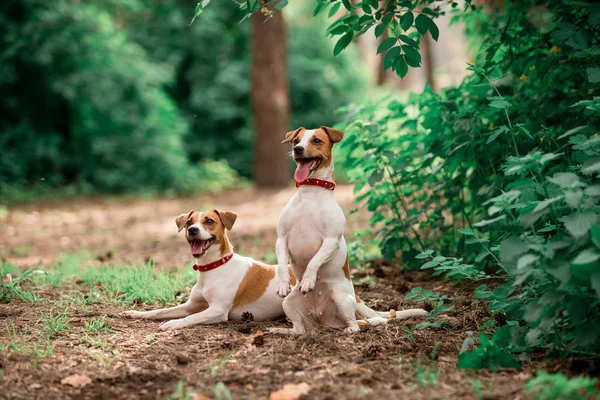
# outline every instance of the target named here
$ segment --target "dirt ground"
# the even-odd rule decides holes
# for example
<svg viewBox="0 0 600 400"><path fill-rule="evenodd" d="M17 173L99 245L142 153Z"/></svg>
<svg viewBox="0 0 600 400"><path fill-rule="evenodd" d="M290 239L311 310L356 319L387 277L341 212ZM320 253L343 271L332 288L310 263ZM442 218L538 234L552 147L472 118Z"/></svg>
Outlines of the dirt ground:
<svg viewBox="0 0 600 400"><path fill-rule="evenodd" d="M336 331L324 330L301 337L285 337L264 333L268 327L286 325L285 319L264 323L226 323L209 326L198 326L175 332L158 332L159 322L126 320L120 317L121 307L100 302L91 305L91 312L70 314L70 329L52 338L53 352L49 357L32 359L6 348L4 357L0 357L0 398L87 399L105 399L228 398L214 393L215 385L224 384L234 399L359 399L454 399L461 398L514 399L534 398L524 391L524 385L540 367L552 371L583 372L592 367L589 363L571 360L561 362L537 360L525 363L521 370L465 371L456 368L458 353L469 330L477 334L482 323L491 317L483 305L472 305L470 296L475 285L454 287L423 272L401 273L399 264L389 265L378 262L361 271L353 269L354 282L374 281L356 286L358 294L369 305L379 310L414 308L416 304L403 301L403 295L413 287L420 286L452 295L455 309L446 316L448 323L440 328L415 329L416 321L394 321L386 326L371 328L351 336L345 336ZM277 191L242 190L190 199L119 201L85 200L62 203L41 203L9 208L0 228L2 258L23 268L39 264L48 269L60 254L85 251L113 265L154 260L157 267L183 266L190 261L188 246L177 232L174 220L179 213L215 207L237 212L239 217L230 237L238 252L261 258L273 252L277 216L294 189ZM33 330L39 321L40 310L50 312L49 302L31 303L15 300L0 307L0 327L0 343L7 343L9 324L20 334ZM103 344L93 345L81 337L80 329L86 321L107 314L106 324L113 331L98 333ZM83 297L90 290L84 283L73 282L66 287L42 287L42 298L57 299L66 291L79 291ZM352 189L343 186L336 189L336 196L347 211L352 208ZM359 213L348 216L348 233L366 224L366 215ZM61 382L75 373L90 378L88 384L73 387ZM287 384L304 384L302 397L289 386L277 394ZM151 305L137 305L136 309L152 309Z"/></svg>

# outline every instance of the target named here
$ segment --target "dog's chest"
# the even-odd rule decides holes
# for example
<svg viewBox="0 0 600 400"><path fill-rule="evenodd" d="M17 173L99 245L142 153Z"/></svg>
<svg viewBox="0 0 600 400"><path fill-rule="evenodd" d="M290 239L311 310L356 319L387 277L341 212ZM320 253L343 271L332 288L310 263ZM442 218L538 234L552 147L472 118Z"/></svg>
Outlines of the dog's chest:
<svg viewBox="0 0 600 400"><path fill-rule="evenodd" d="M321 247L327 230L327 224L332 223L332 215L333 207L337 207L337 203L329 204L329 199L320 197L314 199L299 201L286 212L283 223L286 234L288 250L293 263L299 266L308 264L308 263Z"/></svg>

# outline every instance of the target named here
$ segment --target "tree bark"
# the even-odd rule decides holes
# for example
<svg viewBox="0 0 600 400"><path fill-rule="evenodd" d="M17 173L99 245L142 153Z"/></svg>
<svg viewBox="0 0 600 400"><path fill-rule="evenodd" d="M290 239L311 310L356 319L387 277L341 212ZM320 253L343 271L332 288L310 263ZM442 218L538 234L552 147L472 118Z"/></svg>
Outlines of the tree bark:
<svg viewBox="0 0 600 400"><path fill-rule="evenodd" d="M290 148L280 143L289 129L289 96L287 70L287 38L286 26L281 11L274 9L274 15L265 22L265 16L260 13L255 13L252 17L252 45L253 43L251 74L251 103L254 121L255 138L254 145L254 168L253 177L257 187L282 187L287 185L291 179L289 167L289 159L286 155Z"/></svg>
<svg viewBox="0 0 600 400"><path fill-rule="evenodd" d="M434 70L434 64L432 51L431 47L432 39L429 33L421 37L420 47L420 51L422 60L422 67L424 70L426 80L430 85L435 92L436 86L433 74Z"/></svg>

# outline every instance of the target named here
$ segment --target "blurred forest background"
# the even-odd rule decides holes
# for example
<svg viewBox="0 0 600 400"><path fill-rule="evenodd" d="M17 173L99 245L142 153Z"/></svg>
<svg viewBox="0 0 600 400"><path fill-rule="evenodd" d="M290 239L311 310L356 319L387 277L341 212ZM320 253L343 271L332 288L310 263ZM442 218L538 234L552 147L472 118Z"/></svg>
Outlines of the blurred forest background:
<svg viewBox="0 0 600 400"><path fill-rule="evenodd" d="M138 193L168 196L229 188L255 178L260 186L283 186L291 181L283 146L277 144L286 131L298 126L312 127L339 123L336 109L373 93L373 88L387 82L393 88L423 89L425 80L432 78L433 69L417 70L404 81L382 68L381 56L375 56L376 39L364 37L340 55L333 57L334 40L326 36L326 14L313 17L314 3L301 0L286 8L283 25L260 14L242 22L245 12L233 1L216 1L191 25L195 1L132 0L86 1L7 0L0 5L0 143L0 192L4 201L20 201L59 196ZM459 27L450 35L443 36L449 46L439 45L428 59L435 58L445 70L438 75L441 83L456 81L464 72L464 44ZM278 84L285 99L283 108L276 109Z"/></svg>

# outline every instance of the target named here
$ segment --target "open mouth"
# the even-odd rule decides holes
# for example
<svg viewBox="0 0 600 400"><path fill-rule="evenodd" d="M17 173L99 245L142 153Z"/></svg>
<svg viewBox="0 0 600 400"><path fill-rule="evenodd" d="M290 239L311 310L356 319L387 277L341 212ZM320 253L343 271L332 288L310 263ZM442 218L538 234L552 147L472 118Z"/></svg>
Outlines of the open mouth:
<svg viewBox="0 0 600 400"><path fill-rule="evenodd" d="M313 172L317 169L323 160L321 157L313 157L311 158L295 158L294 160L297 164L297 168L295 172L294 177L297 182L301 182L307 179L310 175Z"/></svg>
<svg viewBox="0 0 600 400"><path fill-rule="evenodd" d="M215 241L215 237L206 240L196 239L188 240L191 248L191 253L193 257L199 257L203 256L206 252L212 245Z"/></svg>

